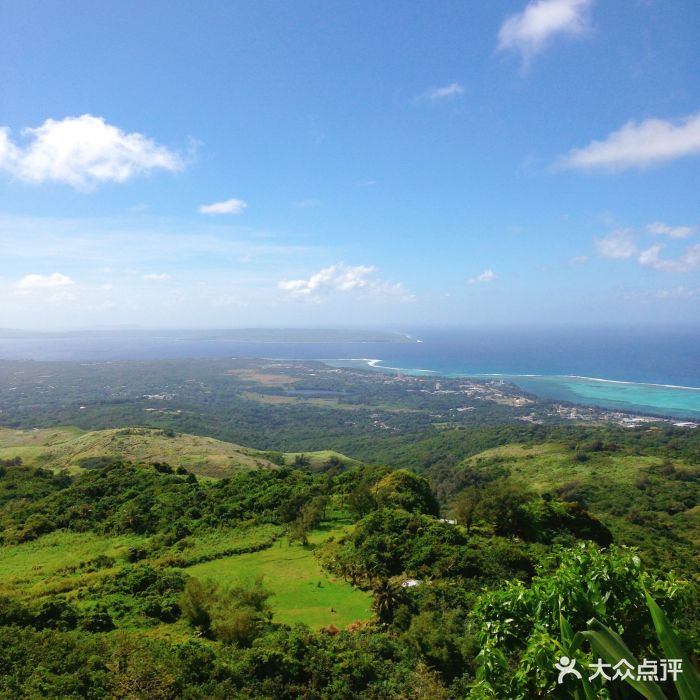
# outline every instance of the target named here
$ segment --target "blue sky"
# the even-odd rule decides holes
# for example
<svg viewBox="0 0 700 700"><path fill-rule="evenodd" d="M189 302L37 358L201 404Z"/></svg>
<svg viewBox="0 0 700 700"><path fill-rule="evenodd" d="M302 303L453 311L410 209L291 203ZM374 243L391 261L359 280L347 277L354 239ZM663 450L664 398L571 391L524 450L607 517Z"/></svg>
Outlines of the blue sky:
<svg viewBox="0 0 700 700"><path fill-rule="evenodd" d="M0 13L0 327L44 328L105 326L180 327L352 325L404 327L441 323L697 322L700 297L700 55L700 5L694 0L519 0L456 2L36 2L5 2Z"/></svg>

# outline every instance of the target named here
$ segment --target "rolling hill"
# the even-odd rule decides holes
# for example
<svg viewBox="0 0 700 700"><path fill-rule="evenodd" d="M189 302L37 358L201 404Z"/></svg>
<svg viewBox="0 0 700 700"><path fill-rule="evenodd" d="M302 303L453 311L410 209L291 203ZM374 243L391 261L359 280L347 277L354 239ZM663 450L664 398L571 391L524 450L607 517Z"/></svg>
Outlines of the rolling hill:
<svg viewBox="0 0 700 700"><path fill-rule="evenodd" d="M66 469L72 472L97 467L116 459L147 463L164 462L175 468L182 467L200 476L219 478L230 476L239 471L260 468L279 468L265 452L210 438L145 427L136 427L85 432L72 426L46 429L20 430L0 428L0 459L9 459L19 456L25 465L49 468L56 470ZM333 455L349 463L356 463L338 453L322 452L308 452L307 455L315 467ZM296 454L285 455L286 462L291 463Z"/></svg>

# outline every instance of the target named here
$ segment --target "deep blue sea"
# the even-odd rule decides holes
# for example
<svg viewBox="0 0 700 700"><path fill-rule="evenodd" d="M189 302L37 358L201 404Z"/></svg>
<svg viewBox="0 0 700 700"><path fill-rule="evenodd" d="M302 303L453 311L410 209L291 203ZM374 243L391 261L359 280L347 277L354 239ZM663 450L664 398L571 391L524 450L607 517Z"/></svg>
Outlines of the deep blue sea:
<svg viewBox="0 0 700 700"><path fill-rule="evenodd" d="M88 361L244 357L326 360L335 365L370 367L387 370L473 377L498 375L539 396L616 409L700 420L700 329L682 328L491 328L460 329L406 329L411 342L330 342L326 343L246 342L229 338L222 331L113 331L39 335L19 332L0 332L0 359L27 359L57 361Z"/></svg>

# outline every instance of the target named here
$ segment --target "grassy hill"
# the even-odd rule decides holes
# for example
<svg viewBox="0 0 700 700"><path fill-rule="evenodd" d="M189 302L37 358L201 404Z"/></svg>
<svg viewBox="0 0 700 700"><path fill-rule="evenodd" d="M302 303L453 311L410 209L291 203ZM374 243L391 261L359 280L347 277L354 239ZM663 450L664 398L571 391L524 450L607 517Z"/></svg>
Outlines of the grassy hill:
<svg viewBox="0 0 700 700"><path fill-rule="evenodd" d="M94 468L114 459L127 460L146 463L165 462L174 467L183 467L199 475L218 478L229 476L238 471L259 468L276 468L276 466L255 450L211 438L171 432L152 428L129 428L84 432L74 428L63 428L26 431L0 429L0 458L11 458L19 455L26 465L74 471L84 468Z"/></svg>
<svg viewBox="0 0 700 700"><path fill-rule="evenodd" d="M306 457L309 462L309 467L313 470L319 470L323 465L331 460L336 459L341 461L348 466L358 466L363 463L339 452L332 450L319 450L321 451L301 452L292 452L284 453L285 460L287 464L292 464L297 457Z"/></svg>
<svg viewBox="0 0 700 700"><path fill-rule="evenodd" d="M19 456L25 465L49 468L56 470L66 469L72 472L98 467L116 459L145 463L169 463L173 468L182 467L198 475L213 478L223 478L240 471L261 468L279 468L266 452L211 438L146 427L136 427L85 432L73 426L47 429L19 430L0 428L0 459L9 459ZM318 467L333 456L349 464L360 464L337 452L322 451L305 453L313 467ZM284 454L285 461L290 465L298 453Z"/></svg>
<svg viewBox="0 0 700 700"><path fill-rule="evenodd" d="M541 444L511 444L487 450L468 458L461 463L461 467L480 468L499 465L507 468L513 478L522 480L530 488L540 493L546 492L575 480L586 482L613 483L630 487L639 479L643 469L659 464L661 460L657 457L644 455L617 454L606 451L591 451L577 454L566 444L555 442L548 442Z"/></svg>
<svg viewBox="0 0 700 700"><path fill-rule="evenodd" d="M539 444L511 444L483 451L464 460L457 466L456 473L481 475L485 479L506 478L520 489L577 502L601 519L615 534L628 544L659 541L659 560L669 554L668 547L682 547L688 558L699 564L698 547L700 543L700 506L696 505L700 487L697 467L680 460L610 448L601 444L574 447L570 444L552 441Z"/></svg>
<svg viewBox="0 0 700 700"><path fill-rule="evenodd" d="M531 489L541 494L574 481L584 484L601 486L605 484L631 488L640 480L648 469L662 464L663 460L657 456L613 452L606 450L573 450L570 445L557 442L547 442L540 444L511 444L483 451L462 461L459 467L480 470L497 467L505 468L513 479L520 480ZM683 469L685 464L679 461L675 465Z"/></svg>

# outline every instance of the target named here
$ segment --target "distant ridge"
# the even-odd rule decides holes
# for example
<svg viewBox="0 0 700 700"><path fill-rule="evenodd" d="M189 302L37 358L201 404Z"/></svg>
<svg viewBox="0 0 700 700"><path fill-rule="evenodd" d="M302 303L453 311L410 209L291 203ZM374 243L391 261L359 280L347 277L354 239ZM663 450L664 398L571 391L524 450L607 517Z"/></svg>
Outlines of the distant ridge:
<svg viewBox="0 0 700 700"><path fill-rule="evenodd" d="M115 460L149 463L166 463L175 468L182 467L200 476L215 478L229 477L239 472L261 468L276 469L280 466L269 458L273 454L211 438L147 427L131 427L85 432L73 426L47 429L19 430L0 428L0 459L9 459L19 456L25 465L74 472L101 467ZM350 465L359 463L335 451L306 452L312 470L334 456ZM285 454L287 464L291 464L299 453Z"/></svg>

